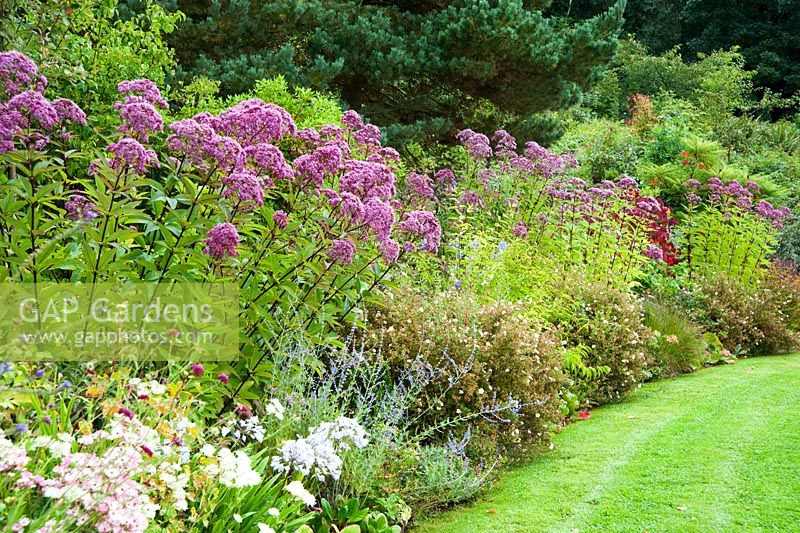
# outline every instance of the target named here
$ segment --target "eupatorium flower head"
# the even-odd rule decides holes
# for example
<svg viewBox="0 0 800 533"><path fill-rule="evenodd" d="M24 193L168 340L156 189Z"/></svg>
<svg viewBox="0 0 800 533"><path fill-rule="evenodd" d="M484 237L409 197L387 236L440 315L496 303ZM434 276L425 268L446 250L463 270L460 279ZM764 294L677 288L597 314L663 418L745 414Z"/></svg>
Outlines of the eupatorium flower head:
<svg viewBox="0 0 800 533"><path fill-rule="evenodd" d="M156 106L166 109L169 107L166 101L162 96L156 84L152 80L146 79L136 79L134 80L126 80L119 83L117 88L120 95L127 95L126 101L134 101L140 99Z"/></svg>
<svg viewBox="0 0 800 533"><path fill-rule="evenodd" d="M227 257L236 257L239 255L236 249L239 243L239 235L234 225L230 223L227 222L216 225L207 232L207 237L205 240L205 246L204 253L216 261L224 260Z"/></svg>
<svg viewBox="0 0 800 533"><path fill-rule="evenodd" d="M158 160L155 151L147 149L140 143L136 140L132 138L124 138L108 147L107 150L115 155L109 163L110 167L115 170L123 168L133 169L137 174L144 174L147 168L153 166L158 166Z"/></svg>
<svg viewBox="0 0 800 533"><path fill-rule="evenodd" d="M280 106L266 103L260 99L254 98L239 103L218 115L217 130L234 138L245 147L254 144L276 142L287 136L294 136L297 132L297 128L290 114Z"/></svg>
<svg viewBox="0 0 800 533"><path fill-rule="evenodd" d="M420 210L407 213L403 216L403 220L397 224L398 228L410 234L421 237L424 241L425 248L430 252L437 253L441 240L442 231L439 221L434 214L428 211Z"/></svg>
<svg viewBox="0 0 800 533"><path fill-rule="evenodd" d="M73 194L65 204L65 208L69 219L73 221L84 220L91 220L97 217L98 215L95 204L80 194Z"/></svg>
<svg viewBox="0 0 800 533"><path fill-rule="evenodd" d="M148 142L150 133L163 131L163 120L160 114L154 106L149 101L132 101L121 105L118 107L120 119L122 123L118 129L119 132L134 137L143 142Z"/></svg>
<svg viewBox="0 0 800 533"><path fill-rule="evenodd" d="M269 177L275 180L288 180L292 178L294 173L291 167L286 161L283 154L280 149L273 145L268 143L262 143L248 146L244 149L247 156L261 171L268 173Z"/></svg>
<svg viewBox="0 0 800 533"><path fill-rule="evenodd" d="M7 96L16 95L32 85L37 79L38 69L36 63L22 53L15 51L9 51L5 52L0 52L0 83Z"/></svg>
<svg viewBox="0 0 800 533"><path fill-rule="evenodd" d="M352 263L355 253L355 245L348 239L338 239L332 241L332 245L330 250L328 253L328 258L333 261L346 264Z"/></svg>
<svg viewBox="0 0 800 533"><path fill-rule="evenodd" d="M15 95L9 100L7 105L8 109L15 110L26 116L28 120L33 119L44 129L52 129L59 121L59 117L56 110L44 97L41 93L34 91L28 91ZM31 127L29 123L24 127Z"/></svg>
<svg viewBox="0 0 800 533"><path fill-rule="evenodd" d="M227 197L234 197L245 210L251 210L263 205L264 189L264 183L251 169L244 169L232 172L228 177L221 179L224 186L223 195Z"/></svg>

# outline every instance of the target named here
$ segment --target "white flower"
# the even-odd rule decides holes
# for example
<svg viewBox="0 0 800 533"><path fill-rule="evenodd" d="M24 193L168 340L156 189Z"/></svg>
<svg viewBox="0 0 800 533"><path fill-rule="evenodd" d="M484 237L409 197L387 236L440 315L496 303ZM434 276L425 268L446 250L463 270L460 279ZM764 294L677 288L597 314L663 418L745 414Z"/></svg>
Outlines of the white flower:
<svg viewBox="0 0 800 533"><path fill-rule="evenodd" d="M344 463L339 455L340 450L348 450L352 444L361 449L368 444L367 434L363 427L354 419L342 416L332 423L326 422L310 429L307 437L286 441L280 448L281 455L272 457L271 466L278 472L288 472L293 468L305 476L310 474L313 470L315 476L322 482L327 475L339 480Z"/></svg>
<svg viewBox="0 0 800 533"><path fill-rule="evenodd" d="M208 457L212 457L216 453L216 449L212 445L208 444L205 444L205 445L201 447L200 451L204 456Z"/></svg>
<svg viewBox="0 0 800 533"><path fill-rule="evenodd" d="M283 420L285 411L285 409L278 399L273 398L265 407L266 412L274 416L280 420Z"/></svg>
<svg viewBox="0 0 800 533"><path fill-rule="evenodd" d="M274 529L268 525L260 522L257 525L259 533L276 533Z"/></svg>
<svg viewBox="0 0 800 533"><path fill-rule="evenodd" d="M280 511L276 508L273 507L268 510L268 514L271 516L275 517L279 517L280 515Z"/></svg>
<svg viewBox="0 0 800 533"><path fill-rule="evenodd" d="M300 500L308 506L313 506L316 502L316 498L309 492L305 489L300 481L293 481L286 486L285 490Z"/></svg>
<svg viewBox="0 0 800 533"><path fill-rule="evenodd" d="M226 486L239 488L243 487L254 486L260 482L260 477L258 473L252 469L250 459L244 451L238 449L234 454L229 448L221 448L217 453L219 482ZM215 469L208 469L212 465L208 465L207 471L211 474Z"/></svg>
<svg viewBox="0 0 800 533"><path fill-rule="evenodd" d="M304 475L308 475L313 467L316 460L314 447L302 438L298 438L300 439L287 441L280 447L281 457L273 456L271 463L274 470L281 472L289 472L293 467Z"/></svg>
<svg viewBox="0 0 800 533"><path fill-rule="evenodd" d="M242 523L242 519L241 515L234 513L233 516L234 521L238 523Z"/></svg>

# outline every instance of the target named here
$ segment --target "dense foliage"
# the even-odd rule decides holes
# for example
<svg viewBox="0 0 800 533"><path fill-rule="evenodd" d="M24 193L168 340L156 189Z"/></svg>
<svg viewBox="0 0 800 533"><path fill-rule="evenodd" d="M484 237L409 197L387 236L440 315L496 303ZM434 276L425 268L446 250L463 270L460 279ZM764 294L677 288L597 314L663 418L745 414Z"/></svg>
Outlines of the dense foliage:
<svg viewBox="0 0 800 533"><path fill-rule="evenodd" d="M800 132L796 120L767 121L772 110L792 108L789 98L756 98L745 50L716 51L689 63L675 50L653 57L635 40L615 42L621 4L582 25L563 22L560 3L400 3L302 2L186 4L188 19L153 2L4 3L0 68L0 280L5 284L177 286L189 282L238 288L238 357L197 360L199 356L106 360L86 348L89 361L57 361L34 342L9 341L0 372L0 529L22 530L338 532L400 532L422 515L474 496L502 465L550 447L550 435L566 423L589 418L590 407L628 397L643 382L747 357L788 351L800 345L800 226L792 212L800 197ZM529 137L542 110L572 106L553 114L567 129L553 146ZM384 139L417 139L398 153ZM0 312L0 334L20 326ZM339 98L366 114L342 110ZM571 16L592 4L575 2Z"/></svg>
<svg viewBox="0 0 800 533"><path fill-rule="evenodd" d="M202 75L221 81L225 94L248 91L258 79L283 75L290 84L337 92L349 106L384 128L391 142L431 139L450 142L454 133L467 125L486 129L504 126L527 137L542 125L533 114L574 104L613 52L625 2L618 2L604 15L569 27L542 16L540 6L533 7L521 1L499 2L464 0L449 2L424 2L284 1L206 2L183 0L176 5L188 17L171 36L181 65L180 77Z"/></svg>

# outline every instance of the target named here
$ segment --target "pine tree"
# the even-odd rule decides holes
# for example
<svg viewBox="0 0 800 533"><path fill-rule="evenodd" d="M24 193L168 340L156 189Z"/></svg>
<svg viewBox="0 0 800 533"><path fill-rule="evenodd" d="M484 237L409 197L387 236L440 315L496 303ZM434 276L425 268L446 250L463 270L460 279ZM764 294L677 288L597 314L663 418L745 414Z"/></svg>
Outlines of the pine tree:
<svg viewBox="0 0 800 533"><path fill-rule="evenodd" d="M582 91L591 85L614 52L621 25L625 0L617 0L607 12L573 25L561 18L546 18L541 11L549 6L549 0L398 0L178 0L178 7L188 18L171 38L181 65L180 77L204 75L221 81L224 93L247 91L256 80L281 74L292 84L338 93L347 105L383 127L393 142L428 139L448 140L461 127L488 129L502 126L523 136L553 126L541 112L564 108L578 101Z"/></svg>

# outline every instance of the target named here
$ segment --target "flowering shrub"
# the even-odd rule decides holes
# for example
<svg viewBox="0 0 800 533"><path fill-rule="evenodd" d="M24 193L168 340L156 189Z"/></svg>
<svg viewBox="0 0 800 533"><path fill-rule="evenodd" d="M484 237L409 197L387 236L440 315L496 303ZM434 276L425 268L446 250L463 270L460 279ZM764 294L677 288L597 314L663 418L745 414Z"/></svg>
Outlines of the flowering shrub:
<svg viewBox="0 0 800 533"><path fill-rule="evenodd" d="M789 317L785 309L792 309L787 303L787 290L783 288L776 290L776 282L774 278L763 284L746 285L740 281L722 276L717 276L703 280L700 287L699 304L699 321L710 331L718 335L725 348L735 354L762 355L785 351L798 346L797 332L791 329Z"/></svg>
<svg viewBox="0 0 800 533"><path fill-rule="evenodd" d="M598 283L591 283L578 279L562 282L560 293L562 300L561 308L552 318L561 331L568 346L582 346L586 348L582 365L589 368L604 368L602 372L577 372L572 375L575 391L579 399L592 403L601 403L620 400L624 394L640 386L650 365L647 348L653 333L644 325L641 304L628 292Z"/></svg>
<svg viewBox="0 0 800 533"><path fill-rule="evenodd" d="M420 357L433 363L444 355L453 362L439 380L452 379L455 371L467 364L467 369L459 383L442 398L434 394L436 382L414 407L418 430L439 426L444 419L472 414L480 416L452 429L470 432L472 453L484 461L493 461L497 454L516 454L534 444L548 442L551 427L560 421L558 392L563 382L560 365L560 352L552 334L545 331L537 321L524 316L523 309L517 306L497 304L481 305L469 294L454 292L431 295L423 299L412 290L389 293L381 306L373 310L368 340L375 346L381 345L381 351L393 367L400 369L405 362ZM504 405L514 406L511 410L500 409ZM432 403L437 407L432 410L427 407Z"/></svg>

